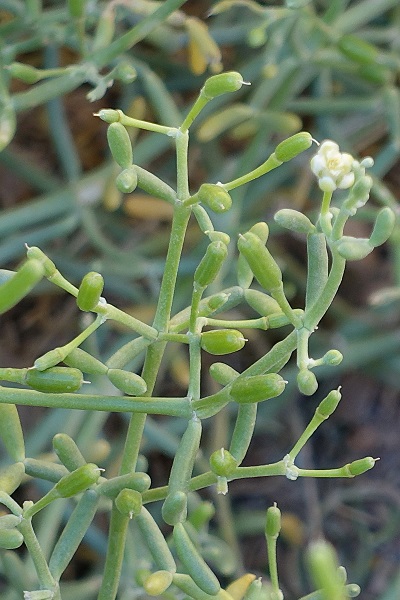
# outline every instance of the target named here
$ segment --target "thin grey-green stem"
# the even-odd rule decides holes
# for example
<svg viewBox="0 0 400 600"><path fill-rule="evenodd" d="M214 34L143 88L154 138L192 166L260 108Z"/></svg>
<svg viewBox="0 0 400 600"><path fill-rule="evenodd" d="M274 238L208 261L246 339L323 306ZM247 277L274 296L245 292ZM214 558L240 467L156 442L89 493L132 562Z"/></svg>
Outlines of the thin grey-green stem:
<svg viewBox="0 0 400 600"><path fill-rule="evenodd" d="M167 332L175 289L177 275L187 226L191 210L181 205L175 205L169 244L159 298L153 325L156 330L162 332ZM126 534L128 521L127 517L121 518L115 506L113 506L109 534L109 542L106 559L105 572L98 600L114 600L118 589L126 540ZM135 470L146 417L144 413L139 415L132 414L125 443L120 472L121 475ZM189 195L188 188L187 152L188 148L188 135L181 134L175 138L177 159L177 191L179 200L183 200ZM165 348L167 342L162 342L151 345L147 350L142 375L147 385L147 396L152 394Z"/></svg>
<svg viewBox="0 0 400 600"><path fill-rule="evenodd" d="M54 579L51 574L45 558L33 529L31 519L23 519L17 527L24 537L24 542L33 561L38 577L40 584L43 588L54 592L54 600L61 600L61 598L57 582Z"/></svg>
<svg viewBox="0 0 400 600"><path fill-rule="evenodd" d="M275 593L279 593L279 585L277 563L277 535L272 536L266 535L267 550L268 558L269 569L271 584Z"/></svg>

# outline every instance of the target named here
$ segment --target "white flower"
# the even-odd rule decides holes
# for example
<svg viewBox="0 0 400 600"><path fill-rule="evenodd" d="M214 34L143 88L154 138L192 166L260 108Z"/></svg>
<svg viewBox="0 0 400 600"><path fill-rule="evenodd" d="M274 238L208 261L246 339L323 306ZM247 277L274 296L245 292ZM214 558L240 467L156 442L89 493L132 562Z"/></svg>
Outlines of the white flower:
<svg viewBox="0 0 400 600"><path fill-rule="evenodd" d="M321 145L316 155L311 160L311 169L318 178L319 188L325 192L332 192L338 188L343 189L349 189L354 183L355 178L353 168L355 160L349 153L339 153L339 146L334 142L330 140L326 140Z"/></svg>

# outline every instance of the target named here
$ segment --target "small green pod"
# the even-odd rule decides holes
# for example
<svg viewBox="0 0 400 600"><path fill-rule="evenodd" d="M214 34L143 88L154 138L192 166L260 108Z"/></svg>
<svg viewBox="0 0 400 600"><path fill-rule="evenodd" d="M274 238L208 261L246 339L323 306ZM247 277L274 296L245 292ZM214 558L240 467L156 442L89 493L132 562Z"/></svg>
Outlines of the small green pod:
<svg viewBox="0 0 400 600"><path fill-rule="evenodd" d="M107 376L111 383L120 390L129 395L136 396L143 396L147 390L147 385L144 379L140 376L138 374L120 369L108 369Z"/></svg>
<svg viewBox="0 0 400 600"><path fill-rule="evenodd" d="M11 77L19 80L25 82L23 83L32 84L37 83L41 78L41 71L30 65L18 62L14 62L7 66L7 70L11 76Z"/></svg>
<svg viewBox="0 0 400 600"><path fill-rule="evenodd" d="M0 529L0 548L9 550L19 548L22 544L24 540L22 533L16 529Z"/></svg>
<svg viewBox="0 0 400 600"><path fill-rule="evenodd" d="M101 274L96 272L89 272L84 276L80 285L76 301L79 309L86 312L94 310L100 299L104 286L104 280Z"/></svg>
<svg viewBox="0 0 400 600"><path fill-rule="evenodd" d="M217 362L212 364L209 369L209 372L213 379L219 383L224 386L231 383L239 376L239 372L238 372L230 366L224 363Z"/></svg>
<svg viewBox="0 0 400 600"><path fill-rule="evenodd" d="M110 124L107 130L107 141L113 158L122 169L127 169L132 166L133 159L132 144L128 133L125 127L120 122L116 122Z"/></svg>
<svg viewBox="0 0 400 600"><path fill-rule="evenodd" d="M325 354L322 358L322 364L332 366L337 366L342 362L343 358L343 356L341 352L337 350L333 349L325 353Z"/></svg>
<svg viewBox="0 0 400 600"><path fill-rule="evenodd" d="M277 539L279 535L281 528L281 512L276 503L267 509L265 530L265 534L267 537Z"/></svg>
<svg viewBox="0 0 400 600"><path fill-rule="evenodd" d="M79 390L83 382L83 376L81 371L75 368L63 367L53 367L41 372L35 368L27 369L25 381L24 383L35 390L46 393L67 393Z"/></svg>
<svg viewBox="0 0 400 600"><path fill-rule="evenodd" d="M244 296L246 301L249 305L252 308L262 316L268 316L282 312L280 307L276 300L270 296L258 290L250 289L246 289L244 292Z"/></svg>
<svg viewBox="0 0 400 600"><path fill-rule="evenodd" d="M132 518L135 516L139 515L142 508L142 495L138 491L127 488L120 491L115 499L115 505L121 514L128 516Z"/></svg>
<svg viewBox="0 0 400 600"><path fill-rule="evenodd" d="M80 348L75 348L62 360L67 366L75 368L79 368L82 372L95 375L106 374L108 370L108 367L100 361L87 352Z"/></svg>
<svg viewBox="0 0 400 600"><path fill-rule="evenodd" d="M222 241L216 241L209 244L204 255L196 269L194 275L194 285L200 288L204 288L211 284L217 276L228 253L227 247Z"/></svg>
<svg viewBox="0 0 400 600"><path fill-rule="evenodd" d="M0 286L0 314L4 313L15 305L30 292L33 287L44 277L44 268L40 261L33 259L28 259L8 281Z"/></svg>
<svg viewBox="0 0 400 600"><path fill-rule="evenodd" d="M360 260L366 257L373 251L374 247L370 242L370 240L365 238L354 238L350 236L343 236L339 241L336 247L338 252L341 256L347 260Z"/></svg>
<svg viewBox="0 0 400 600"><path fill-rule="evenodd" d="M275 373L270 373L268 374L237 378L233 383L230 390L230 395L233 400L240 404L248 404L262 401L279 396L284 390L287 382L279 375Z"/></svg>
<svg viewBox="0 0 400 600"><path fill-rule="evenodd" d="M214 355L220 355L229 354L238 351L244 347L246 340L240 331L233 329L222 329L218 330L214 330L201 333L201 348L207 352Z"/></svg>
<svg viewBox="0 0 400 600"><path fill-rule="evenodd" d="M136 170L134 166L130 166L122 171L116 178L116 186L119 191L124 194L129 194L133 192L136 188L138 184L138 180Z"/></svg>
<svg viewBox="0 0 400 600"><path fill-rule="evenodd" d="M121 116L119 111L114 109L100 109L98 113L94 116L97 116L102 120L107 123L112 123L120 121Z"/></svg>
<svg viewBox="0 0 400 600"><path fill-rule="evenodd" d="M279 267L268 250L257 235L249 232L239 236L238 244L238 248L240 252L244 257L257 280L264 289L271 291L282 288L282 274Z"/></svg>
<svg viewBox="0 0 400 600"><path fill-rule="evenodd" d="M224 477L228 478L233 475L238 465L237 460L233 457L231 453L223 448L222 448L212 453L209 460L211 471L220 477Z"/></svg>
<svg viewBox="0 0 400 600"><path fill-rule="evenodd" d="M73 439L67 433L58 433L53 438L52 443L54 451L62 464L71 472L86 464L86 461Z"/></svg>
<svg viewBox="0 0 400 600"><path fill-rule="evenodd" d="M386 242L389 237L392 233L395 225L396 218L394 213L392 209L388 207L383 207L379 212L376 218L373 230L369 239L370 244L374 247L379 246Z"/></svg>
<svg viewBox="0 0 400 600"><path fill-rule="evenodd" d="M375 464L377 459L370 457L364 457L366 458L359 459L352 462L347 465L348 469L352 477L360 475L364 473L373 468Z"/></svg>
<svg viewBox="0 0 400 600"><path fill-rule="evenodd" d="M24 461L25 470L26 474L32 477L56 483L69 472L64 465L57 464L46 460L26 458Z"/></svg>
<svg viewBox="0 0 400 600"><path fill-rule="evenodd" d="M282 162L286 162L294 158L304 151L308 149L312 145L313 139L310 133L306 132L299 132L288 138L280 143L276 148L274 152L276 159Z"/></svg>
<svg viewBox="0 0 400 600"><path fill-rule="evenodd" d="M17 462L13 464L6 467L0 471L0 490L5 493L11 495L20 485L25 474L25 468L23 462Z"/></svg>
<svg viewBox="0 0 400 600"><path fill-rule="evenodd" d="M152 556L155 563L160 570L165 570L175 574L176 570L176 566L174 558L164 537L157 524L149 512L144 506L139 514L135 519L139 527L145 542Z"/></svg>
<svg viewBox="0 0 400 600"><path fill-rule="evenodd" d="M12 404L2 404L0 406L0 437L8 453L15 462L19 462L25 460L25 451L24 438L18 411L16 406Z"/></svg>
<svg viewBox="0 0 400 600"><path fill-rule="evenodd" d="M21 521L21 516L19 516L12 514L6 514L8 515L1 516L0 519L0 530L3 529L12 529L19 525Z"/></svg>
<svg viewBox="0 0 400 600"><path fill-rule="evenodd" d="M316 409L316 413L326 419L335 411L340 401L341 397L341 393L337 390L332 390L320 403Z"/></svg>
<svg viewBox="0 0 400 600"><path fill-rule="evenodd" d="M151 596L159 596L165 592L169 588L172 583L173 578L173 574L169 571L163 570L154 572L147 577L143 583L143 587L146 593Z"/></svg>
<svg viewBox="0 0 400 600"><path fill-rule="evenodd" d="M250 287L254 277L254 275L248 263L243 255L239 254L237 261L237 277L239 285L245 290ZM251 227L249 231L259 237L263 244L266 244L269 234L269 228L266 222L259 222Z"/></svg>
<svg viewBox="0 0 400 600"><path fill-rule="evenodd" d="M314 373L307 369L303 369L298 372L297 378L297 383L299 391L303 394L308 396L312 395L317 391L318 387L318 383Z"/></svg>
<svg viewBox="0 0 400 600"><path fill-rule="evenodd" d="M27 255L28 259L34 259L39 261L42 265L44 270L44 274L47 279L57 272L57 269L53 261L39 248L35 246L27 247Z"/></svg>
<svg viewBox="0 0 400 600"><path fill-rule="evenodd" d="M258 578L251 582L246 591L244 595L242 600L262 600L264 597L264 593L261 578Z"/></svg>
<svg viewBox="0 0 400 600"><path fill-rule="evenodd" d="M315 227L308 217L302 213L296 210L290 209L282 209L277 212L274 216L274 220L282 227L296 233L303 234L307 235L315 232Z"/></svg>
<svg viewBox="0 0 400 600"><path fill-rule="evenodd" d="M104 495L112 499L116 498L119 493L122 489L131 489L141 493L148 490L151 484L151 480L148 474L143 472L133 472L106 480L101 482L96 489L97 493Z"/></svg>
<svg viewBox="0 0 400 600"><path fill-rule="evenodd" d="M343 55L353 61L363 65L373 64L376 62L378 55L378 50L375 46L356 36L352 35L345 35L338 41L338 48Z"/></svg>
<svg viewBox="0 0 400 600"><path fill-rule="evenodd" d="M229 193L224 189L222 185L205 183L201 185L196 195L199 201L217 214L223 213L229 210L232 205L232 199Z"/></svg>
<svg viewBox="0 0 400 600"><path fill-rule="evenodd" d="M86 463L65 476L55 485L55 489L59 497L66 498L71 497L84 491L92 485L96 483L100 477L101 471L97 465L93 463Z"/></svg>
<svg viewBox="0 0 400 600"><path fill-rule="evenodd" d="M179 490L172 493L168 494L163 504L162 509L162 516L164 521L169 525L173 526L180 522L184 522L187 517L187 494L183 491Z"/></svg>
<svg viewBox="0 0 400 600"><path fill-rule="evenodd" d="M115 78L125 84L129 84L137 79L137 71L129 62L121 61L115 69L114 74Z"/></svg>
<svg viewBox="0 0 400 600"><path fill-rule="evenodd" d="M201 556L191 540L182 523L178 523L173 530L173 538L176 551L179 558L187 572L200 589L206 593L212 595L217 595L221 588L217 578Z"/></svg>
<svg viewBox="0 0 400 600"><path fill-rule="evenodd" d="M214 75L207 79L201 91L201 95L209 99L211 99L223 94L238 91L244 83L241 74L237 72L231 71Z"/></svg>

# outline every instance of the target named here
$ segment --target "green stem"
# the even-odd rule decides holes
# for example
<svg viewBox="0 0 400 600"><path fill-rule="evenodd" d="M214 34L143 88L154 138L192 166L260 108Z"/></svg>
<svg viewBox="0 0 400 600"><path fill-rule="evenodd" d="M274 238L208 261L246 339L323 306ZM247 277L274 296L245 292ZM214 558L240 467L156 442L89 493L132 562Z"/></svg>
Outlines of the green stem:
<svg viewBox="0 0 400 600"><path fill-rule="evenodd" d="M59 592L58 585L52 576L36 536L32 527L31 519L23 519L18 526L19 531L21 532L24 538L24 542L34 563L40 584L44 588L55 592L54 599L61 599Z"/></svg>
<svg viewBox="0 0 400 600"><path fill-rule="evenodd" d="M261 317L259 318L243 320L237 320L229 321L221 319L207 318L204 319L206 325L218 327L229 328L257 329L268 330L268 317Z"/></svg>
<svg viewBox="0 0 400 600"><path fill-rule="evenodd" d="M103 305L99 303L95 308L95 312L100 315L103 315L107 319L111 319L119 322L133 330L145 338L152 340L158 339L158 330L146 324L141 321L108 303Z"/></svg>
<svg viewBox="0 0 400 600"><path fill-rule="evenodd" d="M12 388L0 386L0 403L55 408L114 412L143 413L176 416L188 419L193 415L188 398L179 398L114 396L65 393L58 394L50 393L44 393L33 390Z"/></svg>
<svg viewBox="0 0 400 600"><path fill-rule="evenodd" d="M264 163L257 168L242 176L236 179L221 185L227 191L228 191L245 184L267 173L283 164L282 162L277 159L273 153Z"/></svg>

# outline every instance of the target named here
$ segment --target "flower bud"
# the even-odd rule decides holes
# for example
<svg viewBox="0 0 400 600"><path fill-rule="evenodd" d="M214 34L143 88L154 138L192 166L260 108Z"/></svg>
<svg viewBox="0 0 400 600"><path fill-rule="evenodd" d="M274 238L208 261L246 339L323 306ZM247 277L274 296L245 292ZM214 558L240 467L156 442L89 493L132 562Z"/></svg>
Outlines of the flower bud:
<svg viewBox="0 0 400 600"><path fill-rule="evenodd" d="M98 113L93 116L97 116L102 120L110 124L116 122L120 120L120 115L118 111L119 110L109 109L100 109Z"/></svg>
<svg viewBox="0 0 400 600"><path fill-rule="evenodd" d="M339 365L342 361L343 360L343 356L341 352L337 350L333 349L327 352L322 358L322 362L324 365L335 366Z"/></svg>
<svg viewBox="0 0 400 600"><path fill-rule="evenodd" d="M201 333L201 345L202 349L211 354L216 355L220 355L232 353L242 349L245 344L246 340L240 331L232 329L222 329L218 330L214 330Z"/></svg>
<svg viewBox="0 0 400 600"><path fill-rule="evenodd" d="M22 533L16 529L0 529L0 548L9 550L19 548L22 544L24 540Z"/></svg>
<svg viewBox="0 0 400 600"><path fill-rule="evenodd" d="M336 409L340 401L341 397L341 393L337 390L332 390L321 402L315 411L326 420Z"/></svg>
<svg viewBox="0 0 400 600"><path fill-rule="evenodd" d="M282 209L275 214L274 219L279 225L293 232L307 235L312 233L315 231L315 227L312 223L307 216L300 212L292 209Z"/></svg>
<svg viewBox="0 0 400 600"><path fill-rule="evenodd" d="M201 501L191 513L189 519L190 524L199 532L212 518L215 514L215 508L212 502L208 501Z"/></svg>
<svg viewBox="0 0 400 600"><path fill-rule="evenodd" d="M232 199L230 195L221 185L205 183L201 185L197 194L196 195L199 201L216 213L223 213L229 210L232 204Z"/></svg>
<svg viewBox="0 0 400 600"><path fill-rule="evenodd" d="M76 301L80 310L85 311L91 311L95 309L100 299L104 286L104 280L101 274L96 272L89 272L84 276L80 285Z"/></svg>
<svg viewBox="0 0 400 600"><path fill-rule="evenodd" d="M309 396L313 395L316 391L318 387L318 383L314 373L307 369L303 369L298 372L297 378L297 383L299 391L303 394Z"/></svg>
<svg viewBox="0 0 400 600"><path fill-rule="evenodd" d="M153 573L148 577L144 580L143 587L146 593L151 596L159 596L163 594L168 588L172 584L173 574L169 571L161 570Z"/></svg>
<svg viewBox="0 0 400 600"><path fill-rule="evenodd" d="M43 371L33 368L27 369L25 380L25 384L38 391L46 393L63 393L74 392L80 389L83 382L83 376L81 371L75 368L63 367L53 367Z"/></svg>
<svg viewBox="0 0 400 600"><path fill-rule="evenodd" d="M131 489L125 488L119 492L115 500L115 505L121 514L129 516L131 518L140 514L142 507L142 495L138 491Z"/></svg>
<svg viewBox="0 0 400 600"><path fill-rule="evenodd" d="M7 68L7 69L12 77L21 81L28 84L32 84L36 83L41 80L41 75L40 71L33 66L18 62L12 62Z"/></svg>
<svg viewBox="0 0 400 600"><path fill-rule="evenodd" d="M268 537L276 539L279 535L281 528L281 512L275 502L274 505L268 508L266 517L265 534Z"/></svg>
<svg viewBox="0 0 400 600"><path fill-rule="evenodd" d="M107 376L112 383L119 389L125 393L129 395L136 396L143 396L147 390L147 385L145 381L142 377L135 373L130 372L120 369L108 369Z"/></svg>
<svg viewBox="0 0 400 600"><path fill-rule="evenodd" d="M23 297L27 295L32 288L41 280L44 274L44 269L42 263L35 259L28 259L11 278L0 286L0 314L4 313L18 303Z"/></svg>
<svg viewBox="0 0 400 600"><path fill-rule="evenodd" d="M313 140L311 136L308 132L299 132L278 144L274 152L276 159L282 162L286 162L294 158L302 152L308 149L312 144Z"/></svg>
<svg viewBox="0 0 400 600"><path fill-rule="evenodd" d="M125 169L117 176L116 181L116 186L118 190L122 193L126 194L131 193L137 188L138 182L137 172L134 166L131 165L130 167Z"/></svg>
<svg viewBox="0 0 400 600"><path fill-rule="evenodd" d="M115 122L110 124L107 130L107 139L113 158L122 169L126 169L131 166L133 159L132 144L128 133L125 127L119 122Z"/></svg>
<svg viewBox="0 0 400 600"><path fill-rule="evenodd" d="M54 488L57 492L58 496L64 498L71 497L84 491L99 480L101 470L95 463L87 463L61 478Z"/></svg>
<svg viewBox="0 0 400 600"><path fill-rule="evenodd" d="M238 248L240 252L244 257L249 265L255 277L263 288L270 291L281 288L282 284L282 274L280 269L276 262L268 250L258 236L251 232L248 232L239 236L238 244Z"/></svg>
<svg viewBox="0 0 400 600"><path fill-rule="evenodd" d="M366 457L361 459L353 461L352 463L348 464L348 470L353 477L364 473L373 468L375 464L378 459L375 459L371 457Z"/></svg>
<svg viewBox="0 0 400 600"><path fill-rule="evenodd" d="M352 35L345 35L338 41L338 49L348 58L362 65L373 64L377 61L378 51L375 46L356 36Z"/></svg>
<svg viewBox="0 0 400 600"><path fill-rule="evenodd" d="M27 257L30 259L35 259L39 261L42 265L44 270L44 274L47 278L52 276L57 270L55 265L40 248L33 246L31 247L27 246Z"/></svg>
<svg viewBox="0 0 400 600"><path fill-rule="evenodd" d="M238 463L231 453L223 448L222 448L212 453L210 457L210 467L212 472L219 476L228 478L232 476L236 469L238 465Z"/></svg>
<svg viewBox="0 0 400 600"><path fill-rule="evenodd" d="M223 363L218 362L212 364L209 369L209 372L213 379L219 383L224 386L227 385L236 379L240 375L237 371L228 365Z"/></svg>
<svg viewBox="0 0 400 600"><path fill-rule="evenodd" d="M209 99L211 99L223 94L238 91L242 86L244 82L240 73L232 71L218 74L207 79L201 91L201 95Z"/></svg>
<svg viewBox="0 0 400 600"><path fill-rule="evenodd" d="M279 396L284 390L287 382L279 375L275 373L270 373L268 374L237 378L232 384L230 391L230 395L233 400L240 404L248 404L262 401Z"/></svg>
<svg viewBox="0 0 400 600"><path fill-rule="evenodd" d="M122 83L127 84L131 83L136 80L137 76L137 72L135 68L128 62L120 62L117 66L114 72L115 78L122 82Z"/></svg>
<svg viewBox="0 0 400 600"><path fill-rule="evenodd" d="M371 244L369 239L361 238L356 238L349 236L343 236L339 241L336 247L338 252L341 256L347 260L360 260L364 258L370 254L373 250L374 246Z"/></svg>
<svg viewBox="0 0 400 600"><path fill-rule="evenodd" d="M228 253L227 246L221 241L210 242L207 248L206 252L195 271L194 276L194 284L200 288L204 288L211 284L217 276Z"/></svg>
<svg viewBox="0 0 400 600"><path fill-rule="evenodd" d="M379 212L376 218L372 233L369 239L370 244L374 247L380 246L382 244L387 241L387 240L393 231L395 224L396 217L392 209L388 207L383 207Z"/></svg>

